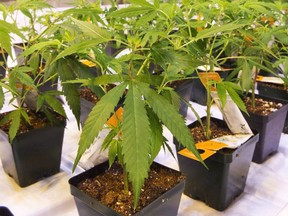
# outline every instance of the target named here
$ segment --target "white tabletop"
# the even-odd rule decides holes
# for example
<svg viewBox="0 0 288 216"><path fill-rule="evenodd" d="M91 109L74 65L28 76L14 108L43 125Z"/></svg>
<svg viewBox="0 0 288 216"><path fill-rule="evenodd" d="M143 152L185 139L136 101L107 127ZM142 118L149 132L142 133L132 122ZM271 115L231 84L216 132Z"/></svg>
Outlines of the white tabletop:
<svg viewBox="0 0 288 216"><path fill-rule="evenodd" d="M246 186L243 194L234 201L229 208L222 212L219 212L207 206L203 203L192 199L184 195L182 197L178 214L180 216L185 216L189 215L198 216L220 216L224 215L233 216L288 216L288 174L288 134L282 134L279 151L264 163L260 165L255 163L251 164ZM71 165L73 161L69 160L71 153L77 149L77 143L79 139L80 132L78 130L74 120L71 116L65 131L63 150L63 155L61 167L61 172L53 176L38 182L25 188L20 188L4 171L0 163L0 206L5 206L9 208L15 216L69 216L74 216L78 215L77 209L72 195L70 195L70 190L68 182L69 178L78 173L83 171L78 168L74 174L71 173ZM177 162L171 155L161 152L156 160L165 165L179 170ZM164 133L167 137L172 148L175 151L172 141L172 135L165 129ZM201 113L205 113L205 108L193 103L193 106L197 108ZM194 116L189 111L187 119L187 123L194 120ZM219 117L219 110L213 109L213 115ZM10 109L6 103L5 109Z"/></svg>
<svg viewBox="0 0 288 216"><path fill-rule="evenodd" d="M282 134L278 153L274 155L261 165L252 162L250 169L245 189L243 193L233 202L229 208L222 212L219 212L207 206L203 203L192 199L184 195L182 197L178 214L180 216L221 216L225 215L230 216L288 216L288 134ZM9 208L15 216L74 216L78 215L77 209L72 196L70 194L70 190L68 182L69 178L82 171L79 167L73 175L71 172L71 165L73 162L70 158L71 153L76 151L80 133L77 128L75 121L70 112L70 117L65 131L61 169L61 172L53 176L38 182L26 188L21 188L4 172L0 161L0 206L5 206ZM174 168L178 170L178 164L172 156L161 151L156 161L170 167ZM172 140L172 136L166 129L164 132L167 137L172 149L175 150ZM205 108L199 105L192 103L195 108L203 115L205 114ZM190 111L187 117L187 124L196 119ZM213 109L213 115L219 117L220 113L217 109ZM3 111L11 108L6 102Z"/></svg>

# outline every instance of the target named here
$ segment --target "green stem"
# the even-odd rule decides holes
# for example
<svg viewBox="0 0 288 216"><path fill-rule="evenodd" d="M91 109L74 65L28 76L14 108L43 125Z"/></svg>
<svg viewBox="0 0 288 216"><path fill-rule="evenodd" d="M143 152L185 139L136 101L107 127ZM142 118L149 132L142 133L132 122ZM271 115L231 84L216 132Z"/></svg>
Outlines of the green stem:
<svg viewBox="0 0 288 216"><path fill-rule="evenodd" d="M252 104L252 107L254 110L255 106L255 91L256 83L256 79L258 75L258 68L256 68L253 81L252 80L252 85L251 98L252 102L251 100Z"/></svg>
<svg viewBox="0 0 288 216"><path fill-rule="evenodd" d="M129 184L128 177L128 173L125 167L123 166L122 165L123 169L123 173L124 187L124 194L129 194Z"/></svg>
<svg viewBox="0 0 288 216"><path fill-rule="evenodd" d="M192 9L189 10L189 13L187 8L186 13L187 17L186 18L187 22L187 26L189 35L189 37L192 37L192 34L191 29L189 25L189 14L190 14Z"/></svg>
<svg viewBox="0 0 288 216"><path fill-rule="evenodd" d="M207 102L206 119L206 126L205 133L206 139L210 139L211 135L211 127L210 129L211 121L211 106L212 104L210 85L207 84Z"/></svg>
<svg viewBox="0 0 288 216"><path fill-rule="evenodd" d="M228 41L226 42L225 43L223 47L216 57L216 59L221 60L219 59L222 53L224 53L225 50L228 45ZM227 57L223 58L221 58L227 60Z"/></svg>
<svg viewBox="0 0 288 216"><path fill-rule="evenodd" d="M136 76L140 75L140 74L143 70L147 63L151 55L151 53L148 54L148 55L139 69L136 75Z"/></svg>
<svg viewBox="0 0 288 216"><path fill-rule="evenodd" d="M210 48L208 57L209 59L208 58L209 63L208 63L210 67L210 71L214 71L214 61L210 61L212 60L213 50L213 49L215 45L216 39L216 35L213 39L211 47L209 44Z"/></svg>

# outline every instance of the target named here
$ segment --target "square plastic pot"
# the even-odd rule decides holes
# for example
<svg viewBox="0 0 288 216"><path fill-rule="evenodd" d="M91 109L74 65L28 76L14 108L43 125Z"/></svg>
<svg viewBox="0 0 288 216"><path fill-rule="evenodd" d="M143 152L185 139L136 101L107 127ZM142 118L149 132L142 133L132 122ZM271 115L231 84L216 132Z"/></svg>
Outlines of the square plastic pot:
<svg viewBox="0 0 288 216"><path fill-rule="evenodd" d="M6 73L5 67L6 68L5 62L3 57L3 53L2 55L1 51L0 49L0 63L4 65L0 66L0 79L4 78L6 74ZM4 54L6 61L8 57L8 53L5 52Z"/></svg>
<svg viewBox="0 0 288 216"><path fill-rule="evenodd" d="M12 212L6 207L4 206L0 206L0 216L13 216Z"/></svg>
<svg viewBox="0 0 288 216"><path fill-rule="evenodd" d="M288 91L283 89L271 87L267 85L263 84L260 82L258 82L257 85L258 94L267 97L271 98L275 98L278 100L282 101L286 104L288 101ZM284 133L288 133L288 116L287 115L285 121L284 125L283 130Z"/></svg>
<svg viewBox="0 0 288 216"><path fill-rule="evenodd" d="M208 168L207 170L199 161L191 159L180 154L178 152L184 148L174 138L174 142L176 146L178 160L180 171L186 175L186 182L184 192L185 195L194 199L202 201L207 205L219 211L225 210L244 190L253 154L255 146L259 136L256 134L235 150L219 150L213 155L209 157L204 161ZM188 126L191 128L199 122L194 122ZM217 120L223 122L222 120ZM212 120L216 121L216 119Z"/></svg>
<svg viewBox="0 0 288 216"><path fill-rule="evenodd" d="M260 115L253 113L249 112L249 116L243 112L243 115L249 125L251 129L258 131L259 135L259 140L256 145L253 157L253 162L260 164L267 160L269 156L277 152L278 150L280 140L287 113L288 107L288 103L284 104L281 100L271 98L260 95L254 95L258 98L261 98L280 103L284 105L280 109L266 116Z"/></svg>
<svg viewBox="0 0 288 216"><path fill-rule="evenodd" d="M187 116L188 106L184 101L185 101L189 102L190 100L192 89L192 82L191 80L187 80L176 87L175 90L182 99L180 102L180 104L179 113L185 118Z"/></svg>
<svg viewBox="0 0 288 216"><path fill-rule="evenodd" d="M26 187L42 179L53 175L59 172L60 170L61 157L64 132L66 121L64 121L60 126L50 126L45 128L35 129L24 134L18 135L15 138L12 143L9 142L7 134L0 129L0 155L4 171L15 180L20 187Z"/></svg>
<svg viewBox="0 0 288 216"><path fill-rule="evenodd" d="M109 166L109 162L104 162L80 174L69 179L70 189L71 193L74 197L78 212L80 216L119 216L121 215L110 208L104 205L99 201L81 191L77 187L78 183L82 181L87 178L92 178L106 171ZM181 196L184 190L185 180L184 180L179 183L173 188L167 191L139 212L136 213L135 216L142 215L148 216L155 215L159 216L163 215L168 216L176 216L177 214L180 202ZM154 162L156 165L164 167L164 166Z"/></svg>

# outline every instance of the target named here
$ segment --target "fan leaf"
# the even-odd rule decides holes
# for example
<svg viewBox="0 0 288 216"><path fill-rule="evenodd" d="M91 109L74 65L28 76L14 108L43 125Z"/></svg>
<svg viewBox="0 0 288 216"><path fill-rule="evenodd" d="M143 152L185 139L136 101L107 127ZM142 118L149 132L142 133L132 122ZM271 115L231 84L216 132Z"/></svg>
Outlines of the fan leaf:
<svg viewBox="0 0 288 216"><path fill-rule="evenodd" d="M111 38L112 34L108 31L103 28L100 27L91 23L87 22L86 22L72 18L72 19L78 27L82 30L84 34L91 37L95 39L103 42L107 41L108 42Z"/></svg>
<svg viewBox="0 0 288 216"><path fill-rule="evenodd" d="M20 126L21 113L20 109L17 109L15 110L10 113L9 114L9 118L11 121L11 125L9 129L9 136L10 142L12 142L17 134L18 131Z"/></svg>
<svg viewBox="0 0 288 216"><path fill-rule="evenodd" d="M79 145L73 168L73 172L74 171L80 159L83 154L90 146L103 128L106 122L110 116L114 111L114 109L119 101L119 100L123 95L123 93L127 85L127 83L123 83L115 87L102 97L100 101L95 105L89 114L87 119L84 125L80 138Z"/></svg>
<svg viewBox="0 0 288 216"><path fill-rule="evenodd" d="M138 202L142 186L143 186L144 180L148 175L149 167L149 157L146 156L150 154L150 142L151 144L150 136L151 132L150 131L149 122L145 107L144 101L142 100L142 96L135 83L131 83L124 104L124 109L122 130L123 134L123 144L122 148L124 159L125 167L129 174L129 180L132 182L134 194L134 207L136 207Z"/></svg>
<svg viewBox="0 0 288 216"><path fill-rule="evenodd" d="M59 59L53 66L58 73L59 77L63 84L62 86L64 94L66 98L66 100L71 110L77 121L77 122L79 126L80 118L80 99L78 91L78 86L71 83L63 83L70 80L72 80L75 78L72 71L73 69L68 65L67 60L63 59Z"/></svg>
<svg viewBox="0 0 288 216"><path fill-rule="evenodd" d="M170 131L173 135L181 144L189 149L198 159L200 161L204 164L204 163L201 158L198 151L195 146L194 140L187 126L186 125L184 120L173 105L165 98L162 96L158 94L147 85L142 83L140 83L141 87L141 91L148 103L151 107L158 117L163 123Z"/></svg>
<svg viewBox="0 0 288 216"><path fill-rule="evenodd" d="M157 116L152 110L151 108L147 108L147 111L149 119L151 129L151 148L150 146L151 155L150 164L152 163L160 151L162 146L165 141L163 134L163 130L161 122Z"/></svg>

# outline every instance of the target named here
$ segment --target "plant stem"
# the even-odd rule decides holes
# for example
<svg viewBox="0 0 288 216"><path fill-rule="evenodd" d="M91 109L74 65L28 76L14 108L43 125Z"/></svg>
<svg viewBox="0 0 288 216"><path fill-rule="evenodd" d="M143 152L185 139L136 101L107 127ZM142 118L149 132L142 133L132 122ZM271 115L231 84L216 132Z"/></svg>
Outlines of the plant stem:
<svg viewBox="0 0 288 216"><path fill-rule="evenodd" d="M251 97L252 108L254 109L255 107L255 91L256 83L256 79L258 75L258 68L256 68L255 71L254 77L252 82Z"/></svg>
<svg viewBox="0 0 288 216"><path fill-rule="evenodd" d="M211 124L211 103L212 105L211 92L210 85L207 84L207 102L206 119L206 124L205 135L206 139L210 139L211 135L210 122Z"/></svg>
<svg viewBox="0 0 288 216"><path fill-rule="evenodd" d="M128 177L128 173L125 167L125 166L122 165L123 169L123 174L124 188L124 194L128 194L129 192L129 186Z"/></svg>
<svg viewBox="0 0 288 216"><path fill-rule="evenodd" d="M213 49L215 45L216 40L216 36L215 36L212 41L212 45L210 46L209 44L210 48L208 56L209 60L208 58L208 63L210 71L214 71L214 59L212 59L213 53Z"/></svg>
<svg viewBox="0 0 288 216"><path fill-rule="evenodd" d="M139 69L137 73L137 76L140 75L140 74L143 70L147 63L151 55L151 53L148 54L148 55Z"/></svg>

